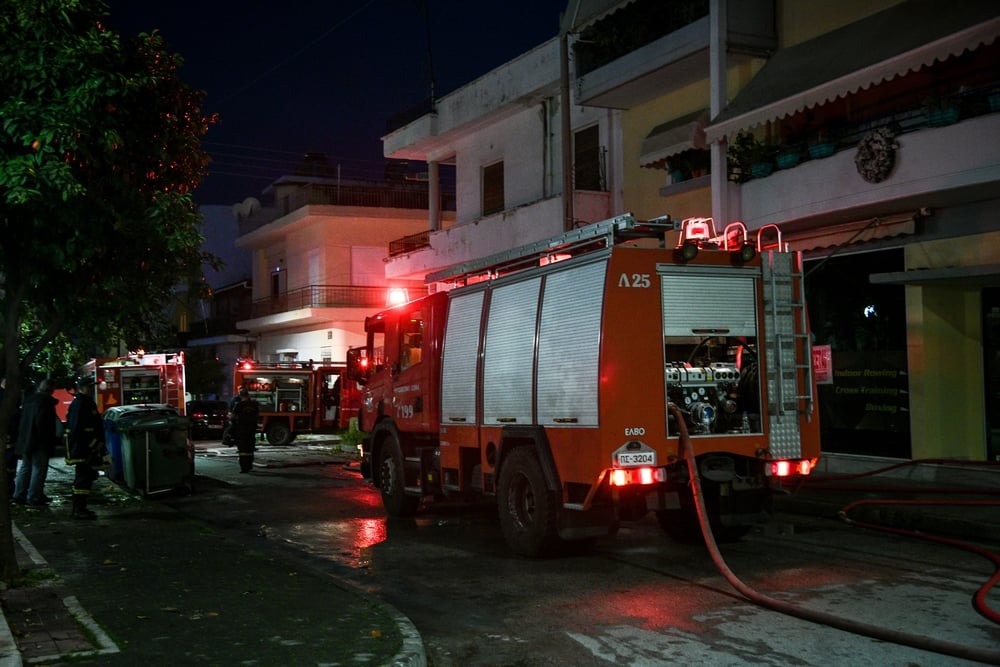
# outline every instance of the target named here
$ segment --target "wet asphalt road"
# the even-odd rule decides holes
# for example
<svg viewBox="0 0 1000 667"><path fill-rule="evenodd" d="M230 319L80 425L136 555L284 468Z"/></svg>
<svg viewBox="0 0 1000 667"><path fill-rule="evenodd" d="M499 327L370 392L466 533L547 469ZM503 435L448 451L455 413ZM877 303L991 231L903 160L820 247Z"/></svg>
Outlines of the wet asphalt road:
<svg viewBox="0 0 1000 667"><path fill-rule="evenodd" d="M222 528L258 532L278 548L291 549L393 605L412 620L423 637L430 664L439 667L466 665L637 665L698 664L759 665L959 665L976 663L836 630L757 607L738 595L721 577L702 546L679 545L666 540L654 520L646 520L582 553L535 561L510 555L503 542L493 507L440 506L406 521L386 519L378 493L348 464L352 456L332 453L322 444L297 443L289 448L259 448L257 470L249 475L238 475L236 459L201 442L197 465L199 485L195 495L165 498L171 505ZM882 627L988 648L1000 646L1000 628L974 613L969 604L970 595L991 573L990 565L968 554L853 529L824 519L786 516L740 543L723 547L729 566L750 585L781 599Z"/></svg>

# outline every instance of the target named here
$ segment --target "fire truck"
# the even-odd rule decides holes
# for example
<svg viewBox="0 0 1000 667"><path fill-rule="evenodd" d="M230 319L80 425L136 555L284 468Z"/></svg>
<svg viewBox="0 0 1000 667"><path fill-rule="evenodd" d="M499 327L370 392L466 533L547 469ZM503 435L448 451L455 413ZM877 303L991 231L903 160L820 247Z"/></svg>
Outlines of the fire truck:
<svg viewBox="0 0 1000 667"><path fill-rule="evenodd" d="M96 386L95 399L101 412L113 407L143 404L166 404L176 409L180 415L185 415L185 369L183 352L147 354L140 351L121 357L92 359L80 369L81 376L91 375L95 378Z"/></svg>
<svg viewBox="0 0 1000 667"><path fill-rule="evenodd" d="M351 418L357 416L360 403L360 395L356 383L346 381L343 376L345 368L343 364L335 365L310 362L269 363L240 358L236 363L234 373L234 397L242 386L248 389L251 397L260 404L260 428L271 445L283 445L291 443L299 433L330 433L347 428Z"/></svg>
<svg viewBox="0 0 1000 667"><path fill-rule="evenodd" d="M710 523L716 540L735 540L767 516L771 497L781 478L809 474L819 458L819 425L800 254L783 251L776 225L753 236L737 221L718 234L711 219L640 221L627 214L428 276L428 282L447 282L456 286L366 318L367 345L348 351L348 377L363 384L360 426L365 433L363 470L379 489L388 515L412 515L421 502L445 499L497 502L504 538L513 552L535 557L570 542L614 534L622 522L638 520L653 511L666 534L687 541L701 538L680 431L692 442Z"/></svg>

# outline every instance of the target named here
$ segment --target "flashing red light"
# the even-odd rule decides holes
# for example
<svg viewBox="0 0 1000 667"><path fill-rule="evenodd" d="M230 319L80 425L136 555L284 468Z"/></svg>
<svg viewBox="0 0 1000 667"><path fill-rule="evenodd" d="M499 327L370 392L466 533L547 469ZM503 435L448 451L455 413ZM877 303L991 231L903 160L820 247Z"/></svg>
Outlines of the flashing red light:
<svg viewBox="0 0 1000 667"><path fill-rule="evenodd" d="M241 366L243 370L252 370L254 364L250 361L244 361Z"/></svg>
<svg viewBox="0 0 1000 667"><path fill-rule="evenodd" d="M770 475L777 477L787 477L793 475L809 475L813 468L813 461L809 459L803 459L799 460L786 460L772 461L770 465Z"/></svg>
<svg viewBox="0 0 1000 667"><path fill-rule="evenodd" d="M620 468L615 468L611 470L609 478L609 485L621 487L631 485L650 485L662 480L660 478L660 473L659 469L648 467L626 469Z"/></svg>

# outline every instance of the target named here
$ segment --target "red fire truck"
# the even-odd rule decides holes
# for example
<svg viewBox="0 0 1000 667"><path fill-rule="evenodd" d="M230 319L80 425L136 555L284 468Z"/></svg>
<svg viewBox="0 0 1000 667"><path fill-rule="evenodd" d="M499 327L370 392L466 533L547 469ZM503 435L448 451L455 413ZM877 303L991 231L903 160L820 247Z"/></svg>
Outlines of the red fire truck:
<svg viewBox="0 0 1000 667"><path fill-rule="evenodd" d="M348 377L363 384L364 471L372 476L390 516L408 515L429 499L495 497L505 538L512 551L529 556L549 552L561 542L613 534L621 521L638 520L653 510L666 533L687 541L700 537L689 474L681 446L679 414L690 435L715 539L738 539L767 514L771 492L781 476L809 474L819 457L819 431L800 255L782 251L777 226L751 239L743 223L732 223L719 235L710 219L640 221L625 215L428 276L428 282L452 282L456 287L371 316L366 321L367 345L348 351Z"/></svg>
<svg viewBox="0 0 1000 667"><path fill-rule="evenodd" d="M268 363L241 358L234 367L234 395L244 386L248 388L250 396L260 404L261 429L270 444L281 445L292 443L298 433L330 433L347 428L351 418L357 416L360 403L360 395L356 383L347 381L343 376L345 368L343 364L336 365L307 362Z"/></svg>
<svg viewBox="0 0 1000 667"><path fill-rule="evenodd" d="M140 351L123 357L92 359L80 370L81 375L92 375L96 382L95 399L101 412L115 406L145 404L165 404L176 408L180 415L185 415L185 372L183 352L146 354Z"/></svg>

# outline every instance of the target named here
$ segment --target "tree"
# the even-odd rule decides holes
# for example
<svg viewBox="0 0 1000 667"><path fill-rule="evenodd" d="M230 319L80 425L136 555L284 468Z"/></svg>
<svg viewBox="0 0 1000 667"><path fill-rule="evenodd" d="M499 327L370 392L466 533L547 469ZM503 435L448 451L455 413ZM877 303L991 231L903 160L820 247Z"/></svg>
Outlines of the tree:
<svg viewBox="0 0 1000 667"><path fill-rule="evenodd" d="M196 290L202 264L218 262L201 252L201 217L190 196L204 175L208 160L200 141L215 119L204 117L199 107L204 94L187 86L177 77L182 61L156 32L125 41L100 23L108 8L101 0L0 0L0 272L0 325L3 337L0 370L7 379L7 391L0 409L0 434L15 410L22 376L59 334L94 343L122 340L137 345L163 322L163 307L177 285L187 281ZM0 579L11 583L18 573L13 546L9 503L0 500ZM22 323L29 315L36 323L31 340L21 340ZM6 498L6 475L0 475L0 495Z"/></svg>

